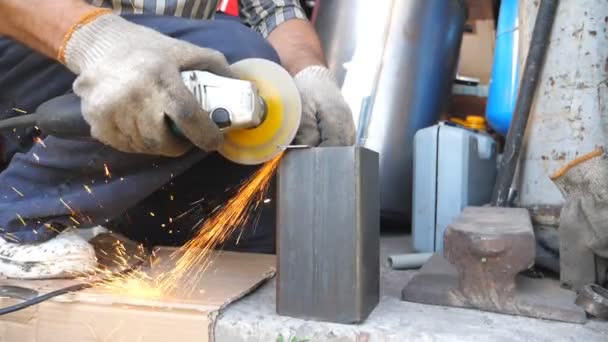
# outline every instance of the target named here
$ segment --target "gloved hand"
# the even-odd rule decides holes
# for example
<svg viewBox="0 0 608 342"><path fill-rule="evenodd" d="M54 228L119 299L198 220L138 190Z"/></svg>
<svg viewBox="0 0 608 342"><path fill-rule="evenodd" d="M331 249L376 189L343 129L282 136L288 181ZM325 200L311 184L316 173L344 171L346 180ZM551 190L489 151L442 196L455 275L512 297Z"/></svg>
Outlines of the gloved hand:
<svg viewBox="0 0 608 342"><path fill-rule="evenodd" d="M586 246L595 254L604 258L608 258L608 160L602 148L576 159L556 172L551 178L555 185L559 188L566 200L560 215L560 230L571 229L582 236Z"/></svg>
<svg viewBox="0 0 608 342"><path fill-rule="evenodd" d="M229 66L224 56L219 52L174 39L148 28L131 23L114 14L103 14L89 22L84 17L83 22L67 39L58 57L69 69L78 75L73 87L75 93L81 97L84 118L91 125L91 135L98 140L119 150L125 152L170 156L179 156L186 152L193 144L204 150L215 150L222 141L222 135L207 113L203 111L180 77L180 71L196 69L209 71L224 76L230 76ZM186 137L188 141L175 136L169 127L167 117L171 119Z"/></svg>
<svg viewBox="0 0 608 342"><path fill-rule="evenodd" d="M295 144L314 146L346 146L355 144L356 133L352 114L339 89L330 71L324 66L310 66L299 72L294 78L302 100L302 117L299 130L294 140Z"/></svg>

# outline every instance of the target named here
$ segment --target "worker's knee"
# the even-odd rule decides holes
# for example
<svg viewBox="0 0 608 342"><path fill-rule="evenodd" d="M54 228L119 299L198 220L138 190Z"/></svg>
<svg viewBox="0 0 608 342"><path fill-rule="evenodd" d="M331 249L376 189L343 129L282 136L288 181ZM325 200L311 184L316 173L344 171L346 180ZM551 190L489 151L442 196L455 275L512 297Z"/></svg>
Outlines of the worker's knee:
<svg viewBox="0 0 608 342"><path fill-rule="evenodd" d="M125 18L138 24L152 28L165 34L181 40L187 41L196 45L217 50L223 53L230 64L246 58L263 58L279 63L279 58L273 47L258 33L245 26L237 20L218 19L214 20L196 20L174 17L162 16L130 15Z"/></svg>

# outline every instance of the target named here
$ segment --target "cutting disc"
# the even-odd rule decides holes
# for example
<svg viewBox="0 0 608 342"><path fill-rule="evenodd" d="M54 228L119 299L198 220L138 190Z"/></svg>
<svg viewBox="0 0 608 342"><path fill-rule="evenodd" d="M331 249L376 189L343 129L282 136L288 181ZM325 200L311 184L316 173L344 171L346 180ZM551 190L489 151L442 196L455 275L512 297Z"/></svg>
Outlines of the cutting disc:
<svg viewBox="0 0 608 342"><path fill-rule="evenodd" d="M260 164L271 159L281 152L283 146L289 145L295 137L300 124L302 107L299 93L293 79L285 69L276 63L262 59L253 58L239 61L231 66L236 77L253 82L258 89L260 95L265 101L267 108L266 116L262 124L257 127L249 129L239 129L226 132L224 140L218 151L226 158L236 163L248 165Z"/></svg>

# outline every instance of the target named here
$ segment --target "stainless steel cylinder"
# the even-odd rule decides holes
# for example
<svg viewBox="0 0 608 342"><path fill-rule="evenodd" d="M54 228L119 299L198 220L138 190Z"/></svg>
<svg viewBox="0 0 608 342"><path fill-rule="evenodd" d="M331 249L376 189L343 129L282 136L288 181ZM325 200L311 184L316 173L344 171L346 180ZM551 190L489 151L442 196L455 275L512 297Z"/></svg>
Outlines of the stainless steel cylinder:
<svg viewBox="0 0 608 342"><path fill-rule="evenodd" d="M312 18L320 35L330 68L335 74L347 101L352 109L358 133L357 143L380 153L381 199L382 217L402 223L409 222L411 209L413 137L416 131L435 123L448 99L456 70L466 15L465 5L462 0L319 0Z"/></svg>

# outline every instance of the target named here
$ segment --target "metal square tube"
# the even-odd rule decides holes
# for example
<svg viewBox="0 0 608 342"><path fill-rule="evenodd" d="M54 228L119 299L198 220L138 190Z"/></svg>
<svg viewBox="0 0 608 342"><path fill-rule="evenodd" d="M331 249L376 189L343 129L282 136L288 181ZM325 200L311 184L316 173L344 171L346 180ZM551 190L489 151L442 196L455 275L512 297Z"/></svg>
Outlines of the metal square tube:
<svg viewBox="0 0 608 342"><path fill-rule="evenodd" d="M361 147L327 147L289 150L280 165L277 180L277 248L278 260L277 311L280 315L342 323L352 323L364 321L379 301L379 230L380 221L378 153Z"/></svg>

